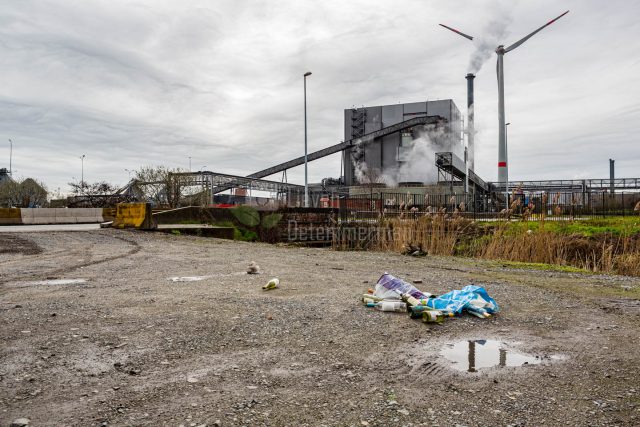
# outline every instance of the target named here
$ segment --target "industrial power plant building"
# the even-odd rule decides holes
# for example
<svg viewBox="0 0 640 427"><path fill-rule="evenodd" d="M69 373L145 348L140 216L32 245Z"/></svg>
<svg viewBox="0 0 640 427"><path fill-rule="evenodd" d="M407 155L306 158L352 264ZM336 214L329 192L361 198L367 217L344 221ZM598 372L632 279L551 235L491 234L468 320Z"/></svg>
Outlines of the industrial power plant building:
<svg viewBox="0 0 640 427"><path fill-rule="evenodd" d="M376 137L361 144L356 144L344 151L344 184L350 186L374 181L393 185L403 181L411 181L434 185L438 178L435 174L435 154L439 152L448 152L460 159L464 159L465 155L462 114L451 99L401 104L345 109L345 141L353 140L380 131ZM473 147L470 145L468 154L469 168L473 170Z"/></svg>

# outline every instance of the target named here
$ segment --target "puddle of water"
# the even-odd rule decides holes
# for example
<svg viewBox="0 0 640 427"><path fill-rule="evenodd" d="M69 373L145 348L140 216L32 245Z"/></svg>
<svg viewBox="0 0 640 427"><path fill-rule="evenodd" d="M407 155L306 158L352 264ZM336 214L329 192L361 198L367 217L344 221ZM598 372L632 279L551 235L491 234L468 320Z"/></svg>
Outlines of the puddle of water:
<svg viewBox="0 0 640 427"><path fill-rule="evenodd" d="M469 340L450 344L446 344L441 351L440 355L452 362L453 368L460 371L477 372L478 369L495 367L516 366L522 366L526 364L538 364L542 362L542 358L527 355L519 353L507 348L503 342L492 340Z"/></svg>
<svg viewBox="0 0 640 427"><path fill-rule="evenodd" d="M167 278L168 281L177 282L191 282L220 277L244 276L248 274L244 272L224 273L219 273L203 276L183 276L171 277Z"/></svg>
<svg viewBox="0 0 640 427"><path fill-rule="evenodd" d="M24 284L31 285L57 285L80 284L85 283L88 281L85 279L54 279L52 280L37 281L31 282L27 282Z"/></svg>
<svg viewBox="0 0 640 427"><path fill-rule="evenodd" d="M211 276L186 276L182 277L173 277L166 279L173 282L188 282L199 281L204 280L209 278Z"/></svg>

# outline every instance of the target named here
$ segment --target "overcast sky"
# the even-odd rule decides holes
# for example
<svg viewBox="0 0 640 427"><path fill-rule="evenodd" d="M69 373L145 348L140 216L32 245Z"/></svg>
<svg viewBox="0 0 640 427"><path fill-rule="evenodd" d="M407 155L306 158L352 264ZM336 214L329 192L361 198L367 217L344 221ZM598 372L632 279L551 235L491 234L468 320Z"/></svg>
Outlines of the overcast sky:
<svg viewBox="0 0 640 427"><path fill-rule="evenodd" d="M67 182L81 177L81 154L85 154L85 181L105 180L122 185L129 179L126 170L148 165L188 168L191 155L193 168L245 175L303 154L303 72L313 71L308 81L309 151L335 144L344 138L343 109L356 105L377 105L452 98L463 113L466 109L466 80L474 44L436 25L442 22L482 39L504 31L504 44L512 43L569 8L569 14L505 56L506 115L509 126L510 179L608 178L608 158L616 159L617 177L640 177L640 1L353 1L211 1L93 1L0 0L0 167L9 167L9 137L14 141L13 162L16 177L33 177L45 182L51 190L67 191ZM497 179L497 90L494 53L476 75L476 171L487 181ZM310 181L340 174L340 158L333 156L310 164ZM289 181L303 183L302 167L289 171Z"/></svg>

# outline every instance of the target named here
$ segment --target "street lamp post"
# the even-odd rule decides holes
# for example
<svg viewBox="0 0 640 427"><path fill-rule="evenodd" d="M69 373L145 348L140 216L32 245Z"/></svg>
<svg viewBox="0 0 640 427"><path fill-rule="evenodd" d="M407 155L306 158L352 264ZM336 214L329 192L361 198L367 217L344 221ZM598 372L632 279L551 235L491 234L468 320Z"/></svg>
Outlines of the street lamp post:
<svg viewBox="0 0 640 427"><path fill-rule="evenodd" d="M80 155L81 163L81 188L84 188L84 160L86 156L84 153L81 157Z"/></svg>
<svg viewBox="0 0 640 427"><path fill-rule="evenodd" d="M10 164L9 173L12 178L12 145L13 143L11 139L8 139L8 140L10 143Z"/></svg>
<svg viewBox="0 0 640 427"><path fill-rule="evenodd" d="M306 78L312 74L310 71L303 74L304 86L304 139L304 153L305 175L305 188L304 205L307 209L309 206L308 180L308 173L307 150L307 113L306 90Z"/></svg>

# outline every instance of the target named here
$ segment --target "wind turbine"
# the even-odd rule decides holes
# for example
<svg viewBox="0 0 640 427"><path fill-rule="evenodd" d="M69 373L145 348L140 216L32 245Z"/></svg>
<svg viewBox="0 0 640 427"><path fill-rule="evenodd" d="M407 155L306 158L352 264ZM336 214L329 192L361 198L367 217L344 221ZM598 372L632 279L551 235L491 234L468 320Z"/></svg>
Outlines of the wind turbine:
<svg viewBox="0 0 640 427"><path fill-rule="evenodd" d="M518 41L505 48L503 44L496 47L497 61L498 99L499 133L499 147L498 170L498 179L499 183L504 184L505 188L508 194L508 170L507 157L506 134L504 98L504 68L503 64L504 54L509 52L517 48L541 30L550 25L568 13L570 11L566 11ZM464 37L472 41L473 37L455 29L442 24L439 25Z"/></svg>

